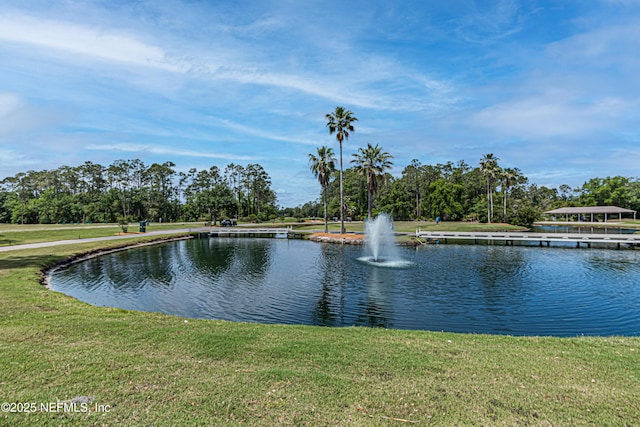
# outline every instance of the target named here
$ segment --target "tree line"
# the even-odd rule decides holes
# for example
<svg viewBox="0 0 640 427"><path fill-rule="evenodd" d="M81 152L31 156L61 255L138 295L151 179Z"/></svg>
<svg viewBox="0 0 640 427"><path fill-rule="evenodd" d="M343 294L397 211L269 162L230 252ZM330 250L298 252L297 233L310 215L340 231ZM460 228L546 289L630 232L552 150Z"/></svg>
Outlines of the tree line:
<svg viewBox="0 0 640 427"><path fill-rule="evenodd" d="M186 173L175 171L175 164L168 162L147 166L140 160L119 160L108 166L88 162L76 167L65 166L52 170L22 172L0 181L0 223L120 222L141 220L166 221L217 221L223 218L236 218L249 221L267 221L285 216L300 218L313 217L324 218L324 200L326 195L328 219L340 219L339 173L332 147L321 147L309 156L311 170L324 184L319 198L296 207L277 208L269 174L259 164L237 165L232 163L221 169L216 166L201 170L193 168ZM474 168L463 160L432 165L414 159L397 177L388 173L392 157L378 145L369 144L353 155L343 173L343 205L346 219L361 220L381 212L388 213L398 220L430 219L469 220L504 222L526 226L542 218L542 212L565 206L579 206L612 205L640 211L640 183L639 179L619 176L590 179L577 189L564 184L555 189L533 184L518 169L499 166L499 158L487 153ZM323 157L326 164L315 171L318 165Z"/></svg>
<svg viewBox="0 0 640 427"><path fill-rule="evenodd" d="M567 185L551 188L530 183L528 178L517 168L500 167L497 163L489 170L485 170L481 160L475 168L463 160L434 165L422 164L417 158L402 170L401 176L396 177L387 172L377 177L377 189L372 199L373 216L384 211L399 220L436 219L489 222L502 222L525 226L543 218L543 212L565 206L605 206L612 205L640 211L640 181L636 178L618 176L591 179L579 187L573 188ZM344 170L344 211L347 219L360 220L368 217L368 194L366 177L359 173L357 165ZM336 220L340 216L338 172L331 172L326 188L328 218ZM290 214L303 217L310 216L323 217L322 194L320 200L307 203L292 210Z"/></svg>
<svg viewBox="0 0 640 427"><path fill-rule="evenodd" d="M640 211L640 180L618 176L592 179L575 189L567 185L551 188L530 183L519 168L499 165L500 159L492 153L485 154L474 167L463 160L432 165L413 159L397 177L390 174L393 156L377 144L359 148L350 161L353 166L344 168L342 146L355 131L356 118L353 112L343 107L326 115L326 127L339 143L339 160L331 147L322 146L308 156L310 170L321 185L320 199L295 207L278 208L269 175L260 164L236 165L232 163L221 169L215 165L203 170L191 169L187 172L177 172L172 161L148 166L140 160L118 160L107 167L88 161L77 167L65 166L52 170L22 172L0 181L0 223L128 222L137 220L170 221L210 221L215 223L224 217L250 221L264 221L287 217L316 217L328 219L340 219L342 232L345 219L360 220L384 211L399 220L435 219L508 223L527 226L540 219L544 211L566 206L612 205Z"/></svg>
<svg viewBox="0 0 640 427"><path fill-rule="evenodd" d="M403 169L400 177L394 177L388 171L392 165L393 156L377 144L360 148L351 161L356 165L343 171L342 145L355 130L354 123L358 120L351 111L339 106L335 111L326 115L328 132L336 135L340 148L340 168L336 169L336 159L332 148L324 146L309 154L309 168L322 186L321 203L311 202L299 207L295 215L324 217L329 218L353 219L372 218L372 211L389 213L396 219L441 219L508 223L527 226L540 219L545 211L566 206L612 205L640 211L640 183L637 179L618 176L591 179L578 188L562 185L555 189L530 183L519 168L500 166L498 157L491 153L485 154L474 168L462 160L457 163L426 165L415 159Z"/></svg>
<svg viewBox="0 0 640 427"><path fill-rule="evenodd" d="M0 222L11 223L119 222L123 223L140 220L165 221L216 221L224 217L255 221L275 218L277 213L275 192L271 189L271 178L260 164L238 165L231 163L222 170L216 166L201 170L193 168L186 172L176 172L174 162L154 163L149 166L139 159L129 160L118 160L106 167L89 161L79 166L65 166L52 170L22 172L0 181Z"/></svg>

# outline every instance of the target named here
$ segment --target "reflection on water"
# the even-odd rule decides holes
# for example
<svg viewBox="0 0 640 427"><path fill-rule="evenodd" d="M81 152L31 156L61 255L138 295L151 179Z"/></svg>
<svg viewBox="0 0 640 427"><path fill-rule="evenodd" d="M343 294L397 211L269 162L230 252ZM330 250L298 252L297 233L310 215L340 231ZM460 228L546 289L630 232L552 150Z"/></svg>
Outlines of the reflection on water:
<svg viewBox="0 0 640 427"><path fill-rule="evenodd" d="M409 269L381 268L361 262L363 248L293 240L263 239L211 238L175 242L102 256L53 273L51 287L92 304L168 313L186 317L222 319L240 321L338 326L359 325L376 327L522 335L640 335L640 269L636 251L580 250L509 246L429 245L417 249L401 248L401 258L409 263Z"/></svg>

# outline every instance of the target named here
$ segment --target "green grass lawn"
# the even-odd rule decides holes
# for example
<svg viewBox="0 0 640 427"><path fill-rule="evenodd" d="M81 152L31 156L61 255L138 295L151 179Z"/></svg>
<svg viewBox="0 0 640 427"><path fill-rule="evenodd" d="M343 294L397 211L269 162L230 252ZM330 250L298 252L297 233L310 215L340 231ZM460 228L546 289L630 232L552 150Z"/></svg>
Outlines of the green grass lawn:
<svg viewBox="0 0 640 427"><path fill-rule="evenodd" d="M122 231L118 224L70 224L30 225L0 224L0 246L8 246L58 240L69 240L112 236ZM522 230L522 228L505 224L489 224L454 222L443 222L437 225L433 222L398 221L394 223L394 231L401 232L414 233L418 226L423 230L462 231L485 231ZM204 227L204 222L185 222L183 223L154 223L146 227L146 231L198 228ZM302 232L312 230L322 230L324 226L320 223L297 223L292 227ZM365 226L363 222L351 222L345 224L348 232L364 232ZM270 223L256 224L257 227L283 227L282 223ZM339 231L340 223L330 223L330 231ZM137 232L139 228L138 223L129 225L129 232ZM287 226L292 224L283 224Z"/></svg>
<svg viewBox="0 0 640 427"><path fill-rule="evenodd" d="M54 412L17 413L0 412L0 425L15 426L101 425L145 426L202 425L383 426L414 425L640 425L640 338L558 338L475 335L379 329L265 325L179 318L166 315L92 306L47 289L39 283L41 268L75 254L122 243L96 242L47 249L37 249L0 253L0 400L17 410L20 404L53 404ZM77 402L75 413L63 410L74 398L78 402L92 401L85 407Z"/></svg>
<svg viewBox="0 0 640 427"><path fill-rule="evenodd" d="M116 224L65 224L67 225L55 224L20 225L14 224L0 224L0 246L7 246L59 240L68 240L112 236L122 232L120 226ZM197 223L172 223L152 224L146 227L146 231L165 230L204 227L204 223L201 222ZM128 232L139 232L139 224L133 222L129 227Z"/></svg>
<svg viewBox="0 0 640 427"><path fill-rule="evenodd" d="M394 221L394 231L399 232L414 233L418 227L423 231L433 230L434 231L526 231L526 228L502 223L487 224L475 222L441 222L437 224L433 221ZM361 221L356 221L352 222L345 222L345 228L347 232L364 232L365 228L365 223ZM324 230L324 223L315 222L313 223L302 223L295 226L294 228L301 231L308 230ZM329 231L340 231L340 222L329 222Z"/></svg>

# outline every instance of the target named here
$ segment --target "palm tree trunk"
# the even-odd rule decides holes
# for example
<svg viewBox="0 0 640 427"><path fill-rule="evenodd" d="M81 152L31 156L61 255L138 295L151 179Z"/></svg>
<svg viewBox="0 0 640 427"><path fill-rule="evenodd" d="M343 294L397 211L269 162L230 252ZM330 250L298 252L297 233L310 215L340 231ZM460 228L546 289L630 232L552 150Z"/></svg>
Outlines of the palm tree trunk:
<svg viewBox="0 0 640 427"><path fill-rule="evenodd" d="M487 179L487 214L488 214L487 218L487 222L490 223L491 223L491 201L490 182L488 177Z"/></svg>
<svg viewBox="0 0 640 427"><path fill-rule="evenodd" d="M344 222L344 215L343 192L343 157L342 142L340 139L339 143L340 149L340 210L341 226L340 233L343 234L345 233Z"/></svg>
<svg viewBox="0 0 640 427"><path fill-rule="evenodd" d="M494 211L494 192L493 185L491 185L490 188L490 203L491 215L491 219L493 219Z"/></svg>
<svg viewBox="0 0 640 427"><path fill-rule="evenodd" d="M326 186L323 186L323 194L324 214L324 225L325 223L324 232L328 234L328 211L327 213L328 208L327 195L327 190Z"/></svg>
<svg viewBox="0 0 640 427"><path fill-rule="evenodd" d="M503 203L503 222L506 223L507 221L507 191L505 188L504 192Z"/></svg>

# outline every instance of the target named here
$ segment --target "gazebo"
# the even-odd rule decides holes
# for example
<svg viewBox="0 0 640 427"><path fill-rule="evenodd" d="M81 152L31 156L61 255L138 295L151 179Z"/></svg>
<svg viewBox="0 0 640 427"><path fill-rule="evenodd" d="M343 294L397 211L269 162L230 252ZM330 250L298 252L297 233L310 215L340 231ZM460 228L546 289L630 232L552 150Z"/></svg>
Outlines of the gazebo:
<svg viewBox="0 0 640 427"><path fill-rule="evenodd" d="M565 207L544 212L544 214L551 215L565 215L566 221L569 221L569 215L578 215L578 221L588 215L590 216L590 222L595 222L597 220L594 215L604 215L604 222L608 221L608 215L611 214L618 215L618 220L622 221L622 214L633 214L633 219L636 220L636 211L622 208L615 206L591 206L587 207Z"/></svg>

